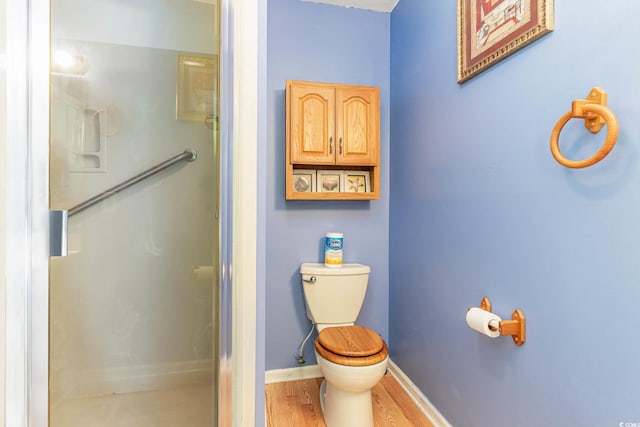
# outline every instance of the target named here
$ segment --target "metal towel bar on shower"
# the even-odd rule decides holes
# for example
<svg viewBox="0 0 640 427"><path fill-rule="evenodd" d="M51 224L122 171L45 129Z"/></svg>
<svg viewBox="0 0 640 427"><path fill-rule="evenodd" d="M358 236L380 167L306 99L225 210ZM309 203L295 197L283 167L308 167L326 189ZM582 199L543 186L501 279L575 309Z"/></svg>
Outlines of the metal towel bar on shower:
<svg viewBox="0 0 640 427"><path fill-rule="evenodd" d="M165 161L105 191L91 198L86 201L75 206L68 211L68 215L69 217L82 211L102 201L107 198L116 194L143 180L156 174L168 168L181 161L191 162L197 159L197 152L193 149L186 149L184 152Z"/></svg>

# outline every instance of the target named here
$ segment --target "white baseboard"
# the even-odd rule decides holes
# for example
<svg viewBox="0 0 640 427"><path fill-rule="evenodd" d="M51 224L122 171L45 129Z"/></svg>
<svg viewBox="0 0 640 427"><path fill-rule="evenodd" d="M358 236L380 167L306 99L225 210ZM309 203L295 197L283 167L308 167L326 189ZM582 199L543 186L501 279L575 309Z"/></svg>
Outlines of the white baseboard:
<svg viewBox="0 0 640 427"><path fill-rule="evenodd" d="M294 368L270 370L265 372L265 384L277 383L282 382L301 380L315 378L319 378L323 376L318 365L303 366Z"/></svg>
<svg viewBox="0 0 640 427"><path fill-rule="evenodd" d="M451 425L420 390L398 366L393 361L389 360L389 364L388 371L398 382L435 427L452 427Z"/></svg>
<svg viewBox="0 0 640 427"><path fill-rule="evenodd" d="M110 394L127 393L185 386L212 382L213 364L212 359L199 360L149 365L118 367L81 371L68 371L60 374L54 383L59 386L52 388L52 399L63 397L70 398L106 395Z"/></svg>
<svg viewBox="0 0 640 427"><path fill-rule="evenodd" d="M388 371L399 383L418 407L432 423L434 427L452 427L451 425L420 390L394 362L390 358L389 362ZM318 365L312 365L294 368L270 370L265 372L265 384L300 380L323 377L321 371Z"/></svg>

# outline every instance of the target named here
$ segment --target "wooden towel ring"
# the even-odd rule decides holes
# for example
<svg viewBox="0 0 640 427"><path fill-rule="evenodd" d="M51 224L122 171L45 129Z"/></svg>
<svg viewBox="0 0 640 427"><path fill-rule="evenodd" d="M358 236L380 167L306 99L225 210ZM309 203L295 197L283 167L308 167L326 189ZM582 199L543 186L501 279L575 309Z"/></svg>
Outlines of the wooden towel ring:
<svg viewBox="0 0 640 427"><path fill-rule="evenodd" d="M574 100L572 104L572 110L562 116L553 128L550 140L551 152L555 159L562 165L569 168L585 168L599 162L608 155L616 143L619 131L618 122L614 114L606 106L606 93L598 88L594 88L589 96L590 100ZM604 124L607 123L607 136L601 148L592 156L584 160L578 161L568 160L561 152L559 146L559 137L562 130L568 121L573 118L578 118L585 119L585 126L593 133L597 133Z"/></svg>

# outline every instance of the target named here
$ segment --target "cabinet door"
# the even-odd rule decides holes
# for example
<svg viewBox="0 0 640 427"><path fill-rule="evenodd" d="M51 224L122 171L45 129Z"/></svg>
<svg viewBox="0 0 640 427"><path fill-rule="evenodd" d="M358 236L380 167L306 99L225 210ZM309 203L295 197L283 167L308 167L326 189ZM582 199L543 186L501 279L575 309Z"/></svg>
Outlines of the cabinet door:
<svg viewBox="0 0 640 427"><path fill-rule="evenodd" d="M296 83L291 85L290 104L290 129L291 133L290 142L291 164L335 164L335 143L334 139L335 125L335 88Z"/></svg>
<svg viewBox="0 0 640 427"><path fill-rule="evenodd" d="M379 117L379 89L375 87L341 87L336 90L336 129L337 145L336 164L345 165L376 165L379 157L379 134L380 130Z"/></svg>

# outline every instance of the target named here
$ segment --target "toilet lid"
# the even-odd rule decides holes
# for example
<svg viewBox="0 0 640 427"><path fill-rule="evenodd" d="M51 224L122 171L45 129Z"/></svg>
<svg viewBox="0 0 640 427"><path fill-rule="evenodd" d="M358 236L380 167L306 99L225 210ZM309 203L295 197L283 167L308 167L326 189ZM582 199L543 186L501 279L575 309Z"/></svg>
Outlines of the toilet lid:
<svg viewBox="0 0 640 427"><path fill-rule="evenodd" d="M344 326L342 327L332 327L326 328L319 333L318 338L318 342L321 346L335 354L350 357L364 357L373 355L378 353L384 348L384 342L378 333L372 330L361 326Z"/></svg>

